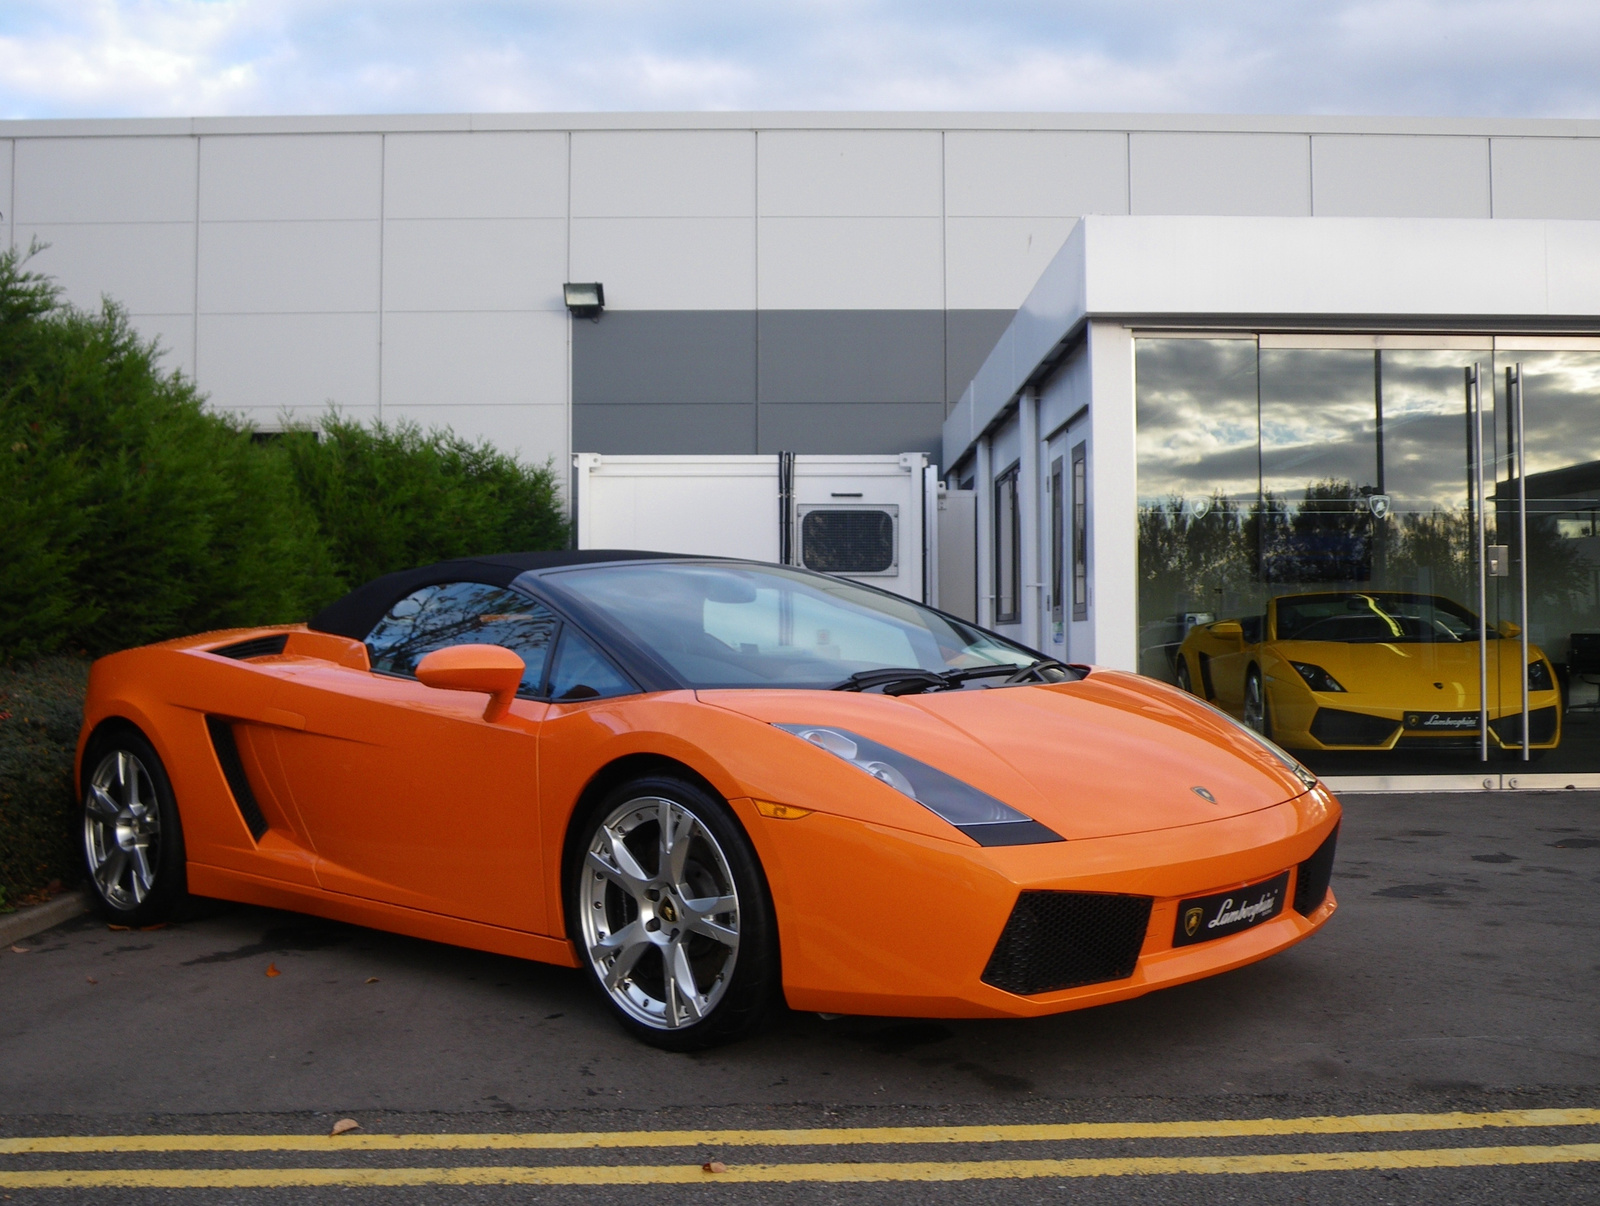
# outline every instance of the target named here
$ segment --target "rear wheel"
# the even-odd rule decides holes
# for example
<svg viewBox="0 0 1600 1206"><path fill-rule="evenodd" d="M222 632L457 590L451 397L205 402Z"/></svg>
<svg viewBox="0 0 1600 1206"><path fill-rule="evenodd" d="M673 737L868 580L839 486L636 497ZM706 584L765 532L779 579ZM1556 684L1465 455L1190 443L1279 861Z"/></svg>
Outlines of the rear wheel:
<svg viewBox="0 0 1600 1206"><path fill-rule="evenodd" d="M776 934L764 880L751 845L726 805L696 785L675 778L653 776L632 781L612 792L583 824L569 876L568 924L589 975L625 1027L648 1044L671 1050L694 1050L740 1038L757 1024L777 987Z"/></svg>
<svg viewBox="0 0 1600 1206"><path fill-rule="evenodd" d="M82 826L85 866L99 912L112 922L136 927L171 920L187 899L184 841L174 795L162 762L149 742L133 726L119 726L97 733L87 747L84 760Z"/></svg>

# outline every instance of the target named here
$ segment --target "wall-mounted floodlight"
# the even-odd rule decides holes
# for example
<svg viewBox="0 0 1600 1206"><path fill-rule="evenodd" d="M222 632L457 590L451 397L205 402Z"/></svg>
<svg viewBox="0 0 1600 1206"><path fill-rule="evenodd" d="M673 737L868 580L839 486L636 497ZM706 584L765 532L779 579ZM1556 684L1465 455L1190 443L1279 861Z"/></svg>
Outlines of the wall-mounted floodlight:
<svg viewBox="0 0 1600 1206"><path fill-rule="evenodd" d="M565 305L574 317L597 319L605 304L603 286L600 282L582 283L567 282L563 286Z"/></svg>

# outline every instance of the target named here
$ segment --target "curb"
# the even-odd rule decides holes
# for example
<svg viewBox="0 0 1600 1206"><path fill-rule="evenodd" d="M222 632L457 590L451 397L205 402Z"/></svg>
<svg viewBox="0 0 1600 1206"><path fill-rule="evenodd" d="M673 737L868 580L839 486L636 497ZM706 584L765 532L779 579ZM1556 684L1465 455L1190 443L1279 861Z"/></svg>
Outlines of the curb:
<svg viewBox="0 0 1600 1206"><path fill-rule="evenodd" d="M33 936L87 912L90 906L86 893L82 890L73 890L62 893L50 901L43 904L21 907L16 913L0 915L0 946L7 945Z"/></svg>

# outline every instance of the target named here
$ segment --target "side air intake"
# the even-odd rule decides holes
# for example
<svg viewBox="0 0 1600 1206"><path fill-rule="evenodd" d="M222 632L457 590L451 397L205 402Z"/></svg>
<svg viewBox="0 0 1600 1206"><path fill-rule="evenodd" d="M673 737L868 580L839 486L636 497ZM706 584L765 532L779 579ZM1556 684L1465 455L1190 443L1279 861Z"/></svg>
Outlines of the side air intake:
<svg viewBox="0 0 1600 1206"><path fill-rule="evenodd" d="M1131 977L1144 939L1153 903L1147 896L1046 891L1022 891L981 978L984 982L1013 994L1031 995Z"/></svg>
<svg viewBox="0 0 1600 1206"><path fill-rule="evenodd" d="M269 827L251 787L241 759L231 722L223 718L207 715L206 724L216 756L237 808L254 839L259 841Z"/></svg>
<svg viewBox="0 0 1600 1206"><path fill-rule="evenodd" d="M209 650L213 654L237 660L243 660L264 656L281 655L285 650L288 637L286 633L254 638Z"/></svg>

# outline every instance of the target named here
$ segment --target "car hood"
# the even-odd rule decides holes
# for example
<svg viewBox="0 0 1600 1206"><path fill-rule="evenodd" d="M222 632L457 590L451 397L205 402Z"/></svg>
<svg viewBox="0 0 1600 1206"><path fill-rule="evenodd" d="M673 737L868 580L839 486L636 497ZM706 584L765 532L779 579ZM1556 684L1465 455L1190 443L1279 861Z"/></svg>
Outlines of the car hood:
<svg viewBox="0 0 1600 1206"><path fill-rule="evenodd" d="M702 701L772 724L824 725L851 731L928 763L1005 802L1070 840L1119 835L1197 824L1268 808L1304 793L1307 787L1282 760L1220 713L1183 692L1137 675L1096 670L1080 682L952 691L896 697L864 693L793 690L706 690L698 693ZM782 784L764 789L776 798Z"/></svg>
<svg viewBox="0 0 1600 1206"><path fill-rule="evenodd" d="M1347 643L1337 642L1280 641L1273 648L1285 659L1317 665L1329 673L1352 696L1374 697L1393 707L1461 709L1478 707L1479 647L1476 642ZM1488 641L1488 662L1491 684L1498 678L1500 692L1520 693L1520 642L1511 638ZM1530 645L1529 658L1531 662L1543 656L1537 647Z"/></svg>

